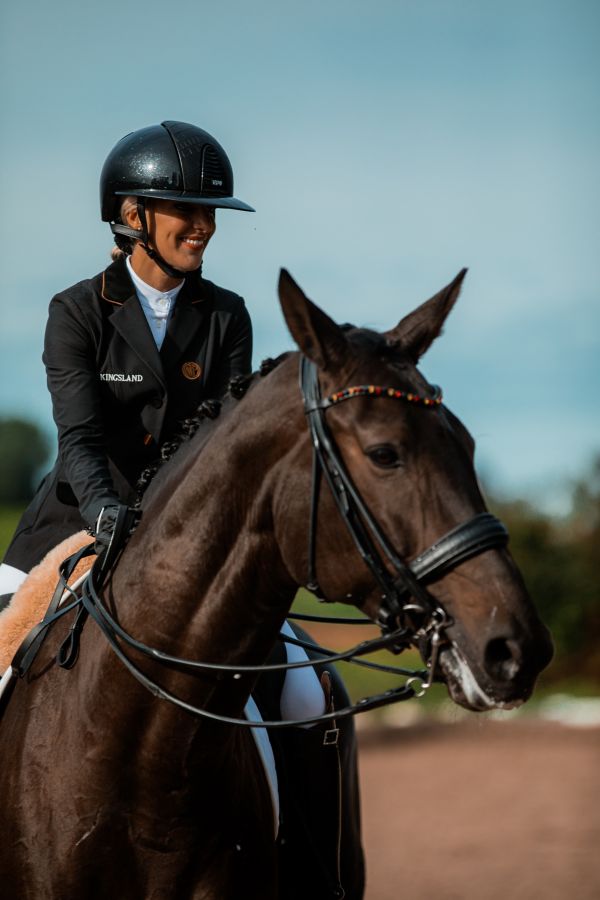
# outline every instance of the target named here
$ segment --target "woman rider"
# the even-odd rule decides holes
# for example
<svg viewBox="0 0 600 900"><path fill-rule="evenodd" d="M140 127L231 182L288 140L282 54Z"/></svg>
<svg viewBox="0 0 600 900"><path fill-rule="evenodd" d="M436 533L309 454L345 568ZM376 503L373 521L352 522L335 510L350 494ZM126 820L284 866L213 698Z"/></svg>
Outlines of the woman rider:
<svg viewBox="0 0 600 900"><path fill-rule="evenodd" d="M56 295L50 304L43 357L58 431L59 457L24 514L0 569L0 610L28 573L62 539L88 526L95 535L98 552L109 543L119 507L131 503L139 473L158 456L160 443L170 438L183 418L193 415L203 399L222 397L231 378L251 372L252 328L243 299L201 277L203 254L215 231L215 208L254 210L234 196L232 167L224 150L210 134L190 124L168 121L127 134L112 150L103 167L100 183L101 216L110 226L116 242L112 263L105 271ZM340 808L336 785L339 773L330 767L339 754L324 748L321 731L295 729L279 739L277 769L287 797L288 819L298 824L289 833L283 867L289 874L287 896L340 897L338 832ZM344 809L341 873L348 898L362 898L363 873L354 749L350 726L344 725L340 742ZM263 678L257 686L257 701L268 717L304 718L324 711L324 695L312 669L295 669L274 684ZM344 705L343 687L333 678L333 696ZM319 808L306 806L308 794L320 797ZM288 655L299 652L288 644Z"/></svg>
<svg viewBox="0 0 600 900"><path fill-rule="evenodd" d="M159 444L169 437L179 421L194 413L202 399L222 396L231 377L251 372L252 329L243 299L201 277L203 253L215 230L215 207L253 211L251 207L234 197L232 168L224 150L210 134L190 124L169 121L128 134L112 150L103 167L100 184L102 220L110 222L118 249L114 263L105 271L58 294L50 304L43 356L58 430L59 456L22 518L0 569L0 594L12 594L27 573L57 542L87 526L93 529L100 545L108 542L118 505L130 503L139 472L158 455Z"/></svg>

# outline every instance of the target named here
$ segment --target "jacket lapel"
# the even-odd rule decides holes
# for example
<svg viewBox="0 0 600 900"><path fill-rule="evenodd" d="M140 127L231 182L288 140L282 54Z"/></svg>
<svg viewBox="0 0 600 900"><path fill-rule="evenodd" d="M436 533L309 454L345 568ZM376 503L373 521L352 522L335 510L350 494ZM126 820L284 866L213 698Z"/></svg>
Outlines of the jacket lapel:
<svg viewBox="0 0 600 900"><path fill-rule="evenodd" d="M181 362L187 348L205 322L214 289L211 283L204 281L196 272L188 276L177 298L160 354L156 345L127 269L124 258L120 258L103 272L101 292L103 299L112 305L111 321L117 331L136 353L152 370L160 382L165 387L165 373Z"/></svg>
<svg viewBox="0 0 600 900"><path fill-rule="evenodd" d="M111 323L115 329L145 364L149 366L161 384L165 386L165 377L158 349L144 313L135 293L118 309L112 314Z"/></svg>
<svg viewBox="0 0 600 900"><path fill-rule="evenodd" d="M127 269L124 258L121 258L111 265L103 274L101 293L103 300L112 305L110 316L111 324L144 363L149 366L161 385L165 387L165 378L162 363L156 344Z"/></svg>
<svg viewBox="0 0 600 900"><path fill-rule="evenodd" d="M209 296L208 285L200 279L188 278L177 298L169 323L160 354L165 372L169 371L182 361L187 348L196 336L206 320L206 316L209 303Z"/></svg>

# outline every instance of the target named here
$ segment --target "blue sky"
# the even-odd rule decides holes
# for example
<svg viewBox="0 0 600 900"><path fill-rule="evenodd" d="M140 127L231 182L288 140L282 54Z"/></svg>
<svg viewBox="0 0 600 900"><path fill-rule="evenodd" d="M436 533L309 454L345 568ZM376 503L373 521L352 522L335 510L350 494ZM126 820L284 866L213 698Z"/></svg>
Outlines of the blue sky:
<svg viewBox="0 0 600 900"><path fill-rule="evenodd" d="M599 285L600 5L592 0L447 0L340 2L162 2L34 0L25 5L5 4L0 15L2 232L3 290L0 342L0 415L25 414L53 431L40 354L47 306L53 293L105 267L112 237L99 220L97 182L103 159L126 132L166 119L181 119L207 128L226 147L234 167L237 195L258 208L256 215L223 211L205 263L205 275L245 296L256 326L256 362L291 345L275 298L278 267L286 266L314 300L339 320L386 328L449 281L464 264L470 269L459 305L421 367L429 378L443 385L448 404L463 418L477 440L480 469L493 485L511 495L530 495L559 510L567 481L582 472L600 446L598 433L599 345Z"/></svg>

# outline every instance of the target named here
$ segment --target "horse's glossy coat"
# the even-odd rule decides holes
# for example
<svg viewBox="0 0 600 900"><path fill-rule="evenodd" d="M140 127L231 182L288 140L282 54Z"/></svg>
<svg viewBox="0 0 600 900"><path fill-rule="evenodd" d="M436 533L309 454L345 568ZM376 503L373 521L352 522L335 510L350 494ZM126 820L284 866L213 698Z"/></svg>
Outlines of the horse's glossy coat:
<svg viewBox="0 0 600 900"><path fill-rule="evenodd" d="M115 660L99 632L88 624L83 634L79 662L70 673L56 668L52 657L66 628L61 623L47 640L27 680L18 685L0 726L1 849L0 875L7 897L77 900L94 897L228 900L277 898L277 854L273 844L270 800L248 731L202 721L152 698ZM141 640L178 656L242 664L262 663L268 655L298 586L306 580L308 507L311 475L309 438L297 384L298 356L292 353L265 379L256 379L243 402L229 401L219 421L206 424L154 481L144 501L144 515L115 572L107 593L122 624ZM472 466L472 440L448 409L424 410L397 402L359 398L328 412L328 420L354 481L403 557L410 559L444 533L485 508ZM473 709L519 704L530 695L537 674L549 660L551 646L507 550L493 550L469 560L430 588L453 621L440 662L453 699ZM279 286L284 313L299 348L319 366L324 394L354 383L387 384L423 393L429 387L414 365L438 334L459 290L462 276L384 335L356 330L344 332L308 301L285 273ZM330 600L352 600L374 617L380 600L371 577L339 521L331 496L323 491L319 507L317 567L321 587ZM247 678L218 680L206 675L191 678L175 670L155 670L151 661L140 663L169 689L195 704L230 715L241 715L251 684ZM386 467L373 460L376 447L394 451L397 462Z"/></svg>

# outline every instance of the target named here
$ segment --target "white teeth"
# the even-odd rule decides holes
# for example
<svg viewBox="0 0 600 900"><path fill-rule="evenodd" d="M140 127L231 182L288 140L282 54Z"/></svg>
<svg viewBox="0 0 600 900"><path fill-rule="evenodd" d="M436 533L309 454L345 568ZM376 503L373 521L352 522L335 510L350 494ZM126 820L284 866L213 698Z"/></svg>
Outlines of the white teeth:
<svg viewBox="0 0 600 900"><path fill-rule="evenodd" d="M199 247L203 246L204 242L205 241L186 238L185 237L182 241L190 245L195 247Z"/></svg>

